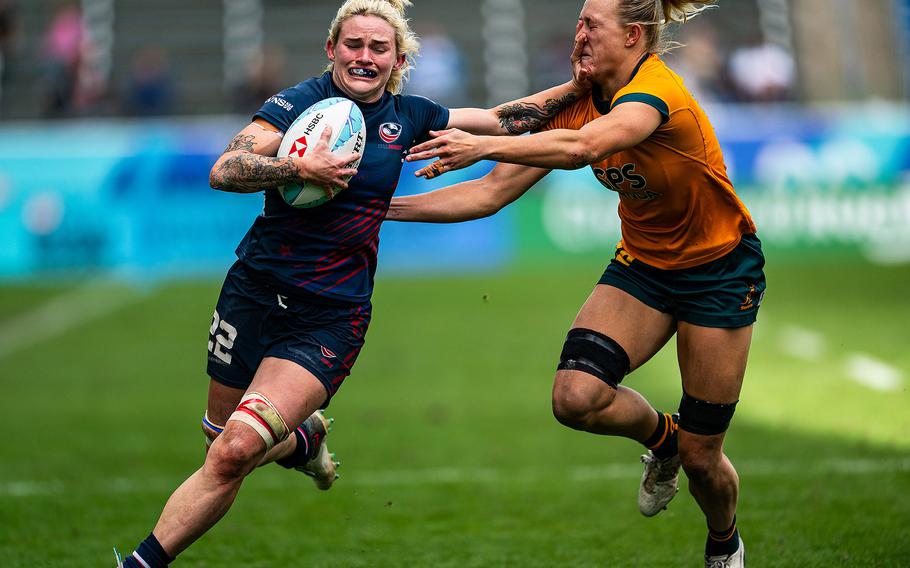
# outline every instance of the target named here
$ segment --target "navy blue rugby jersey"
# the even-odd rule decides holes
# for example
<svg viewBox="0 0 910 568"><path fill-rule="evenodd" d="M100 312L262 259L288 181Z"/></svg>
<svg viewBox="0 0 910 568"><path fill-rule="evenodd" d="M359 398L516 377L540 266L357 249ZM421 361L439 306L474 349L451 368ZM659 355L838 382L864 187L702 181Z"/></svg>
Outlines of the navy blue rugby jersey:
<svg viewBox="0 0 910 568"><path fill-rule="evenodd" d="M428 131L444 129L449 119L449 110L421 96L393 95L386 92L379 101L369 104L356 102L365 117L366 140L361 163L348 188L326 203L309 209L289 207L275 188L266 189L264 210L235 250L239 259L287 291L299 290L336 301L363 302L371 297L376 266L380 227L399 179L405 150L428 138ZM330 72L311 78L268 99L255 115L285 132L298 116L313 104L325 98L346 96L333 83Z"/></svg>

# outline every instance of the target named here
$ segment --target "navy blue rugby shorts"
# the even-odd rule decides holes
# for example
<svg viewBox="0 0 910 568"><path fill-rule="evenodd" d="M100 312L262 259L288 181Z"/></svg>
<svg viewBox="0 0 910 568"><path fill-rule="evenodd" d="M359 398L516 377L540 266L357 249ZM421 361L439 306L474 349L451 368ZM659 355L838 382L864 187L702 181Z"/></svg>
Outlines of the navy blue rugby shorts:
<svg viewBox="0 0 910 568"><path fill-rule="evenodd" d="M304 294L292 296L284 293L238 260L227 273L213 317L208 344L208 373L211 378L224 385L244 390L248 388L261 361L266 357L274 357L295 362L311 372L324 385L327 395L325 408L351 370L362 347L371 316L371 302L359 304L343 303Z"/></svg>

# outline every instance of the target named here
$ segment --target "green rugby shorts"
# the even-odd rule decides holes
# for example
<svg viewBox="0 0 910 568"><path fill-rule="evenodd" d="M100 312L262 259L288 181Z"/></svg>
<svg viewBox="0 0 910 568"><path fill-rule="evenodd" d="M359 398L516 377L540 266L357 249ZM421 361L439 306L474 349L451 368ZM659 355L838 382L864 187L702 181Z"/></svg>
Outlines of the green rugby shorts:
<svg viewBox="0 0 910 568"><path fill-rule="evenodd" d="M759 239L753 234L746 234L732 251L720 258L698 266L679 270L662 270L632 258L620 246L598 283L623 290L650 307L673 316L678 320L705 327L736 328L751 325L756 321L758 310L764 295L766 284L763 268L765 262Z"/></svg>

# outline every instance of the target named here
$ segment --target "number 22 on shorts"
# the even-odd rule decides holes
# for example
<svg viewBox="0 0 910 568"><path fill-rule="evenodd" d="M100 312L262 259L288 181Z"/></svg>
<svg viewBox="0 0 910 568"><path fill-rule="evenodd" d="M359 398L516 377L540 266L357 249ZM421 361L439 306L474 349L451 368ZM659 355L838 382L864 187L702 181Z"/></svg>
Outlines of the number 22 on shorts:
<svg viewBox="0 0 910 568"><path fill-rule="evenodd" d="M233 347L237 334L237 329L226 321L222 320L216 310L213 315L213 320L211 325L210 334L211 338L208 343L208 350L226 364L230 364L232 360L232 356L228 351Z"/></svg>

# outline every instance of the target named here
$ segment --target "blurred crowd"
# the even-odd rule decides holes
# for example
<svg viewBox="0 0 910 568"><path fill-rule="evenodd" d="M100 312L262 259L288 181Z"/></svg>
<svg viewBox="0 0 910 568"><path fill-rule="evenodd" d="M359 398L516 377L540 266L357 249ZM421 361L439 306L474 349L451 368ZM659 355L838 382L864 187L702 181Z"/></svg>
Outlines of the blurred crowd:
<svg viewBox="0 0 910 568"><path fill-rule="evenodd" d="M101 70L98 49L86 28L80 4L71 0L63 0L56 5L42 32L37 53L21 53L20 9L15 0L0 0L0 110L11 80L39 82L40 115L47 118L94 116L163 116L178 113L180 106L179 82L172 68L166 43L141 47L129 54L128 71L120 80L113 81ZM258 57L253 58L229 97L229 111L246 112L257 107L267 98L286 85L285 51L279 46L267 46Z"/></svg>
<svg viewBox="0 0 910 568"><path fill-rule="evenodd" d="M681 27L675 39L677 47L664 56L669 66L682 77L692 93L702 102L751 103L784 102L799 98L799 85L796 60L785 48L763 40L759 33L747 38L722 37L716 28L701 20L694 20ZM540 89L567 80L569 71L568 62L572 38L565 34L555 34L545 41L540 55L533 63L534 88Z"/></svg>
<svg viewBox="0 0 910 568"><path fill-rule="evenodd" d="M672 68L683 77L689 89L701 100L708 102L781 102L795 99L798 93L797 66L792 54L782 46L766 41L758 33L735 46L724 46L715 29L696 19L684 26L678 40L682 47L670 53L667 59Z"/></svg>
<svg viewBox="0 0 910 568"><path fill-rule="evenodd" d="M171 73L168 54L165 48L157 45L140 48L131 55L128 74L122 84L114 85L99 67L98 51L85 27L79 3L69 2L58 5L43 34L41 55L42 81L45 95L42 102L44 116L57 117L117 114L132 116L168 115L174 112L176 99L174 78Z"/></svg>
<svg viewBox="0 0 910 568"><path fill-rule="evenodd" d="M158 116L198 111L185 103L190 96L199 97L198 82L188 86L186 65L174 66L174 60L184 64L183 54L172 50L164 39L156 45L138 46L127 51L119 45L112 55L114 72L99 65L99 52L86 28L79 1L60 0L42 23L41 41L22 41L20 19L27 0L0 0L0 118L8 117L10 83L28 81L41 86L28 91L30 97L41 101L37 114L46 117L101 116ZM703 17L683 25L675 39L683 46L666 55L667 62L684 78L688 86L701 101L743 103L799 100L806 93L805 78L800 78L798 63L788 47L767 41L754 23L750 33L727 29L721 20ZM421 53L406 89L454 106L483 104L482 46L452 37L445 25L420 18L413 22L422 40ZM206 94L217 93L210 112L252 113L265 99L287 85L304 78L288 67L287 45L270 44L265 46L229 84L216 86ZM571 28L547 34L529 34L531 88L537 90L566 80L569 75L568 58L572 43ZM321 54L312 53L315 61Z"/></svg>

